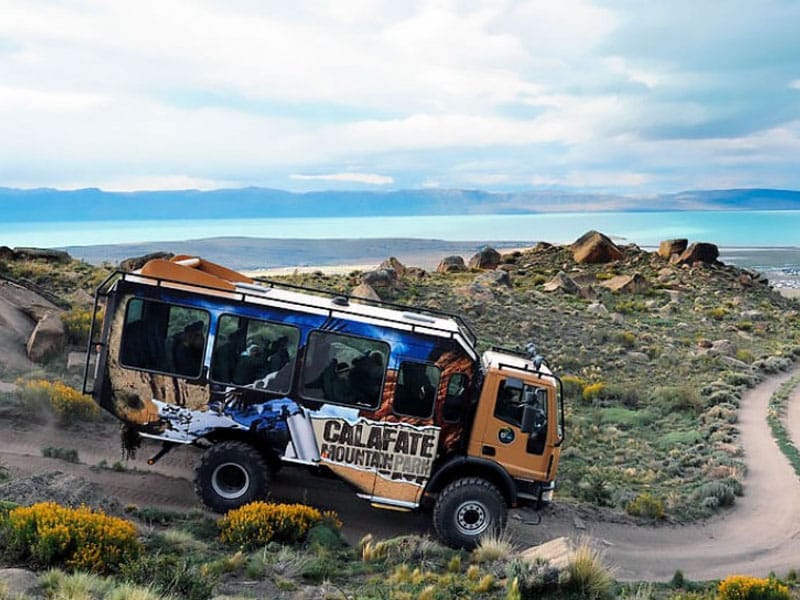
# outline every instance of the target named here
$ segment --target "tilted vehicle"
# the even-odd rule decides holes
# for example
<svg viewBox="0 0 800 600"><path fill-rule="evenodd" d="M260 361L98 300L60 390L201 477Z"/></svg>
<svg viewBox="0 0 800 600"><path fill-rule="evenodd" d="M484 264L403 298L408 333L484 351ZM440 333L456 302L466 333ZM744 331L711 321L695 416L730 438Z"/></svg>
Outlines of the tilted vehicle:
<svg viewBox="0 0 800 600"><path fill-rule="evenodd" d="M272 282L256 282L232 270L198 258L179 256L170 260L153 260L134 273L115 272L97 290L96 303L106 307L101 331L91 331L90 348L97 351L93 378L87 361L84 389L104 408L124 422L129 433L164 442L151 464L176 445L191 444L207 447L196 470L195 485L202 502L219 513L267 496L272 475L286 462L328 469L350 484L374 506L398 510L432 509L437 536L450 545L472 547L483 534L505 525L508 507L551 501L564 433L564 413L560 381L536 356L495 348L478 355L474 334L460 317L435 311L374 302Z"/></svg>

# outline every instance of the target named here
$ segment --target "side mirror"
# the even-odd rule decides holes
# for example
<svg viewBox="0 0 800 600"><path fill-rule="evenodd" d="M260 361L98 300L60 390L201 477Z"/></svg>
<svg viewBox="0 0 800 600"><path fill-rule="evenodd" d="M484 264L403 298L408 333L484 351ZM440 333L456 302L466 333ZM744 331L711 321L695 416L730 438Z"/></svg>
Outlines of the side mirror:
<svg viewBox="0 0 800 600"><path fill-rule="evenodd" d="M529 434L537 433L546 427L546 419L544 414L540 408L532 405L525 405L523 408L521 424L521 432Z"/></svg>

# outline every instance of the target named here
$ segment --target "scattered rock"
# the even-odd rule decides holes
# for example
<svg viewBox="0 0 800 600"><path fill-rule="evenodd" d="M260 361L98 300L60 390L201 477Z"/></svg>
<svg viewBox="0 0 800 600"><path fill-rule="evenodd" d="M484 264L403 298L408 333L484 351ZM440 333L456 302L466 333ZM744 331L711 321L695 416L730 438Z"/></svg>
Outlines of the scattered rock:
<svg viewBox="0 0 800 600"><path fill-rule="evenodd" d="M715 244L701 242L694 243L681 253L677 261L681 265L693 265L697 263L710 264L715 264L719 256L719 252L718 248Z"/></svg>
<svg viewBox="0 0 800 600"><path fill-rule="evenodd" d="M580 287L568 276L563 271L559 271L551 280L544 284L543 290L547 292L561 291L570 294L580 294Z"/></svg>
<svg viewBox="0 0 800 600"><path fill-rule="evenodd" d="M116 498L109 497L100 485L89 482L85 479L58 471L53 471L14 479L0 486L0 499L27 506L37 502L52 501L65 506L76 507L83 505L106 510L115 509L118 505Z"/></svg>
<svg viewBox="0 0 800 600"><path fill-rule="evenodd" d="M71 257L67 252L58 250L26 247L15 247L12 252L12 258L16 260L27 260L36 259L59 263L67 263L71 261Z"/></svg>
<svg viewBox="0 0 800 600"><path fill-rule="evenodd" d="M460 256L448 256L443 258L437 267L436 271L439 273L444 273L463 272L467 270L467 268L462 257Z"/></svg>
<svg viewBox="0 0 800 600"><path fill-rule="evenodd" d="M497 270L495 271L478 275L473 281L473 285L500 286L511 287L511 278L509 272L504 270Z"/></svg>
<svg viewBox="0 0 800 600"><path fill-rule="evenodd" d="M498 251L490 247L486 247L482 249L469 260L468 268L473 268L485 270L492 270L497 269L502 257Z"/></svg>
<svg viewBox="0 0 800 600"><path fill-rule="evenodd" d="M137 257L133 257L125 259L119 263L119 269L128 272L140 269L150 260L161 259L168 260L176 256L172 253L164 252L156 252Z"/></svg>
<svg viewBox="0 0 800 600"><path fill-rule="evenodd" d="M602 286L619 293L638 294L643 294L650 290L650 286L646 279L639 273L635 273L632 275L619 275L605 281L601 282Z"/></svg>
<svg viewBox="0 0 800 600"><path fill-rule="evenodd" d="M616 312L615 312L610 315L611 322L615 324L622 324L625 322L625 318L623 314Z"/></svg>
<svg viewBox="0 0 800 600"><path fill-rule="evenodd" d="M756 309L741 311L741 317L745 319L756 321L762 321L765 317L763 312Z"/></svg>
<svg viewBox="0 0 800 600"><path fill-rule="evenodd" d="M634 351L629 351L626 356L632 361L641 362L647 362L650 360L648 355L646 353Z"/></svg>
<svg viewBox="0 0 800 600"><path fill-rule="evenodd" d="M586 308L587 312L597 314L604 315L608 314L608 309L602 303L596 302L591 304Z"/></svg>
<svg viewBox="0 0 800 600"><path fill-rule="evenodd" d="M405 277L414 279L421 280L428 277L428 272L424 269L420 267L407 267L405 271Z"/></svg>
<svg viewBox="0 0 800 600"><path fill-rule="evenodd" d="M551 566L558 569L565 569L574 558L575 550L570 540L565 537L559 537L540 545L532 547L521 552L520 556L522 560L529 564L533 564L540 560L546 562Z"/></svg>
<svg viewBox="0 0 800 600"><path fill-rule="evenodd" d="M685 251L688 245L688 239L673 239L671 240L665 240L660 242L658 251L658 255L668 260L672 258L672 256L676 254L680 255Z"/></svg>
<svg viewBox="0 0 800 600"><path fill-rule="evenodd" d="M368 285L374 289L392 289L397 287L398 279L398 273L392 268L379 268L375 270L366 272L361 277L362 283Z"/></svg>
<svg viewBox="0 0 800 600"><path fill-rule="evenodd" d="M3 592L2 597L7 598L14 598L33 597L33 593L39 588L39 576L34 572L25 569L17 568L4 568L0 570L0 581L3 585Z"/></svg>
<svg viewBox="0 0 800 600"><path fill-rule="evenodd" d="M378 294L373 287L366 283L362 283L352 290L350 294L353 299L358 298L377 301L381 301L381 297Z"/></svg>
<svg viewBox="0 0 800 600"><path fill-rule="evenodd" d="M42 362L50 358L59 352L65 347L67 340L67 336L65 327L59 315L54 311L45 314L43 318L37 323L27 343L26 348L27 355L33 362Z"/></svg>
<svg viewBox="0 0 800 600"><path fill-rule="evenodd" d="M381 263L378 267L378 269L390 269L394 270L397 275L397 277L402 278L406 276L407 270L406 266L401 263L396 257L390 257Z"/></svg>
<svg viewBox="0 0 800 600"><path fill-rule="evenodd" d="M573 257L576 262L581 264L586 263L590 264L605 263L620 260L624 257L623 252L606 236L599 232L592 230L582 236L572 244Z"/></svg>
<svg viewBox="0 0 800 600"><path fill-rule="evenodd" d="M717 340L712 343L711 350L716 353L727 356L734 356L737 350L736 346L730 341L726 339Z"/></svg>

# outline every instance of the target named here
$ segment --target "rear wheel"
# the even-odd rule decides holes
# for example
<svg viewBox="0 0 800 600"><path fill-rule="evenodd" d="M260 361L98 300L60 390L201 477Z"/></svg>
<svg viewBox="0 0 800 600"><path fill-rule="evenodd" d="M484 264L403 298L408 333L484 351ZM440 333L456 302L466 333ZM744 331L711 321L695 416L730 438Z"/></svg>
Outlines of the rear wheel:
<svg viewBox="0 0 800 600"><path fill-rule="evenodd" d="M253 501L265 498L269 489L270 478L270 470L264 458L257 450L247 443L238 441L224 441L216 444L206 450L195 473L195 490L203 503L214 511L223 513Z"/></svg>
<svg viewBox="0 0 800 600"><path fill-rule="evenodd" d="M500 530L506 525L507 510L505 502L499 490L492 483L480 478L463 478L454 481L444 488L437 498L433 513L433 521L436 532L440 539L451 546L469 548L475 547L483 536Z"/></svg>

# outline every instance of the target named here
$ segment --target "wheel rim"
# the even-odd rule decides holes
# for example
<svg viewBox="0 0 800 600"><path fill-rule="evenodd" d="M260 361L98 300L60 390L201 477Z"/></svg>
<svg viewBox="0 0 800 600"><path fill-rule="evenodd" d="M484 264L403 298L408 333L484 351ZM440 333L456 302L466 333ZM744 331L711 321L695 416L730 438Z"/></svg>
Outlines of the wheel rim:
<svg viewBox="0 0 800 600"><path fill-rule="evenodd" d="M456 511L455 520L456 527L460 534L470 536L480 535L487 530L490 524L490 513L488 508L484 503L474 500L470 500L459 505Z"/></svg>
<svg viewBox="0 0 800 600"><path fill-rule="evenodd" d="M250 478L248 472L241 465L229 462L220 465L215 468L211 477L211 485L215 493L225 499L234 499L242 497L247 491L250 486Z"/></svg>

